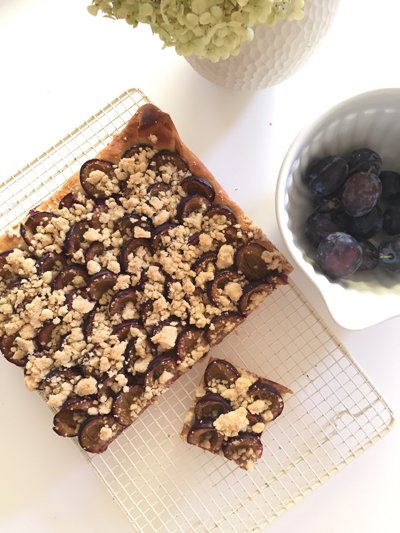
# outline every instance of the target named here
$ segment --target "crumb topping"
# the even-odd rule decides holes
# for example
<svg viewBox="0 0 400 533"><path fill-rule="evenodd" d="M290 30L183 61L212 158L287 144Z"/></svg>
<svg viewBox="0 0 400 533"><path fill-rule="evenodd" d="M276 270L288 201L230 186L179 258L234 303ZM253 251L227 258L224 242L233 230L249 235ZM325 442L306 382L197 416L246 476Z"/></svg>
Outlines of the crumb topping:
<svg viewBox="0 0 400 533"><path fill-rule="evenodd" d="M184 179L192 179L191 172L174 159L174 154L162 162L156 162L161 153L149 145L142 145L115 165L108 163L103 171L101 162L85 176L86 186L91 198L81 192L69 193L51 213L33 213L24 224L25 247L0 255L0 349L10 361L25 368L25 384L31 390L40 388L51 406L58 410L68 400L92 397L101 391L101 403L86 407L85 416L107 415L111 412L115 394L129 391L131 377L149 373L149 365L156 378L153 385L134 401L132 409L138 414L145 406L148 398L158 394L178 374L184 372L208 352L211 340L207 335L218 327L222 337L236 326L225 319L225 314L240 315L239 307L247 284L252 281L243 276L218 287L218 272L225 269L237 270L235 263L238 248L260 233L256 226L237 234L235 241L228 236L227 229L241 225L233 224L223 207L216 205L210 215L208 200L195 204L181 185ZM234 405L234 412L217 423L233 435L245 422L239 401L245 390L245 383L219 392ZM264 251L262 258L273 270L280 271L282 258L279 252ZM158 358L170 356L176 361L176 370L157 371ZM110 428L103 427L99 437L107 442L111 437ZM187 330L197 332L193 339L182 336ZM201 262L210 252L213 260Z"/></svg>
<svg viewBox="0 0 400 533"><path fill-rule="evenodd" d="M220 415L213 423L215 428L219 431L226 437L232 437L237 436L240 432L245 430L248 425L247 413L246 408L240 407L237 409L229 412L225 414Z"/></svg>
<svg viewBox="0 0 400 533"><path fill-rule="evenodd" d="M271 421L279 415L283 407L283 403L280 390L278 385L263 379L226 361L218 359L212 359L207 367L201 384L196 390L196 404L186 415L182 435L191 443L223 455L236 462L239 466L248 470L253 468L256 461L260 458L262 451L260 436L265 429L267 423ZM217 433L212 434L209 419Z"/></svg>

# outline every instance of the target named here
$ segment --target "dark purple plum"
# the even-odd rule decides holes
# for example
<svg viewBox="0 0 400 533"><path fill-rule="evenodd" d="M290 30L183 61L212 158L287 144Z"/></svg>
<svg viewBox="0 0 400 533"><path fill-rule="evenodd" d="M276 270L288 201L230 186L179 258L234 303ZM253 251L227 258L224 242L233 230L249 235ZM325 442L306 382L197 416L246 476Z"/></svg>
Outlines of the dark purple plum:
<svg viewBox="0 0 400 533"><path fill-rule="evenodd" d="M109 312L110 316L117 314L122 314L126 306L130 303L136 305L138 297L138 293L136 289L128 288L115 293L110 302L109 307Z"/></svg>
<svg viewBox="0 0 400 533"><path fill-rule="evenodd" d="M382 198L387 199L393 196L400 195L400 173L393 171L388 171L382 171L379 175L382 185Z"/></svg>
<svg viewBox="0 0 400 533"><path fill-rule="evenodd" d="M352 175L356 173L371 173L378 176L381 171L382 167L382 159L378 153L374 151L369 148L361 148L353 151L346 156L349 168L349 175Z"/></svg>
<svg viewBox="0 0 400 533"><path fill-rule="evenodd" d="M103 271L93 275L89 280L87 286L87 292L91 300L97 301L101 299L102 295L113 288L116 283L118 275L114 273L109 271Z"/></svg>
<svg viewBox="0 0 400 533"><path fill-rule="evenodd" d="M225 286L228 283L233 282L240 283L243 281L243 277L236 272L229 270L223 270L216 273L213 280L208 285L208 294L209 298L214 305L218 306L222 306L221 300L220 291L223 291Z"/></svg>
<svg viewBox="0 0 400 533"><path fill-rule="evenodd" d="M82 200L78 199L78 194L73 192L71 192L67 194L60 200L58 208L60 209L64 208L71 209L74 205L78 204L83 205Z"/></svg>
<svg viewBox="0 0 400 533"><path fill-rule="evenodd" d="M150 198L152 197L156 197L165 195L170 189L170 186L166 183L162 182L158 182L149 186L147 192Z"/></svg>
<svg viewBox="0 0 400 533"><path fill-rule="evenodd" d="M130 158L134 157L147 149L152 149L152 146L148 144L142 143L141 144L137 144L133 145L127 149L126 149L121 158Z"/></svg>
<svg viewBox="0 0 400 533"><path fill-rule="evenodd" d="M207 198L211 202L213 202L215 195L215 191L212 185L205 179L201 177L190 175L181 182L181 186L188 195L201 195Z"/></svg>
<svg viewBox="0 0 400 533"><path fill-rule="evenodd" d="M100 219L103 214L107 214L109 209L107 205L104 200L98 200L95 205L92 214L90 221L90 226L94 228L95 229L100 229L105 226L104 225L104 224Z"/></svg>
<svg viewBox="0 0 400 533"><path fill-rule="evenodd" d="M58 326L49 321L43 325L37 333L35 338L37 345L40 350L50 349L53 351L57 350L61 346L62 340L62 335Z"/></svg>
<svg viewBox="0 0 400 533"><path fill-rule="evenodd" d="M213 420L205 419L196 422L193 424L188 433L187 438L188 443L195 445L215 453L221 450L223 443L223 435L217 431L213 425Z"/></svg>
<svg viewBox="0 0 400 533"><path fill-rule="evenodd" d="M259 437L253 433L242 433L237 436L231 438L223 444L223 451L224 455L227 459L235 461L241 468L248 468L248 463L255 463L262 456L263 450L263 446Z"/></svg>
<svg viewBox="0 0 400 533"><path fill-rule="evenodd" d="M225 217L227 224L235 225L237 223L237 219L235 214L231 208L225 205L221 204L213 204L206 210L205 216L210 219L214 217Z"/></svg>
<svg viewBox="0 0 400 533"><path fill-rule="evenodd" d="M209 350L209 346L205 338L205 335L203 330L194 327L190 327L185 329L179 333L176 343L176 349L178 358L182 360L186 358L191 356L194 350L199 350L202 356Z"/></svg>
<svg viewBox="0 0 400 533"><path fill-rule="evenodd" d="M266 277L270 271L270 270L263 258L263 253L269 251L264 244L256 241L252 241L243 245L237 250L235 258L235 264L238 271L244 274L247 279L252 280L259 280Z"/></svg>
<svg viewBox="0 0 400 533"><path fill-rule="evenodd" d="M265 380L260 380L257 381L249 388L248 393L254 400L262 400L269 404L268 410L272 413L274 419L278 417L281 413L284 407L284 403L280 393L276 387L271 383Z"/></svg>
<svg viewBox="0 0 400 533"><path fill-rule="evenodd" d="M242 296L239 301L238 306L240 313L245 316L249 314L257 304L257 300L262 297L267 295L272 292L274 286L272 284L262 280L248 283L244 288Z"/></svg>
<svg viewBox="0 0 400 533"><path fill-rule="evenodd" d="M362 249L359 243L351 235L340 232L336 232L322 239L318 247L316 259L319 266L325 275L333 279L348 277L356 271L362 262Z"/></svg>
<svg viewBox="0 0 400 533"><path fill-rule="evenodd" d="M400 205L388 205L384 212L383 219L383 228L387 234L391 235L395 235L400 234Z"/></svg>
<svg viewBox="0 0 400 533"><path fill-rule="evenodd" d="M198 245L201 232L197 231L193 232L188 238L187 243L190 245Z"/></svg>
<svg viewBox="0 0 400 533"><path fill-rule="evenodd" d="M371 211L378 201L381 194L382 186L378 177L374 174L370 174L363 172L358 172L349 177L344 186L341 198L344 210L349 215L353 217L359 217L366 214Z"/></svg>
<svg viewBox="0 0 400 533"><path fill-rule="evenodd" d="M65 437L73 437L77 436L81 423L88 417L83 415L81 420L79 414L75 411L67 409L62 409L58 412L57 412L53 419L53 430L59 435Z"/></svg>
<svg viewBox="0 0 400 533"><path fill-rule="evenodd" d="M71 265L65 267L58 273L53 282L53 289L56 290L64 289L68 286L71 285L76 288L79 288L85 286L89 278L85 268L83 266L75 265Z"/></svg>
<svg viewBox="0 0 400 533"><path fill-rule="evenodd" d="M304 180L314 194L320 196L326 196L331 194L341 187L345 181L348 175L348 165L345 159L337 156L327 156L312 163L305 172Z"/></svg>
<svg viewBox="0 0 400 533"><path fill-rule="evenodd" d="M185 218L189 217L192 213L197 212L201 212L205 213L210 206L210 202L206 197L199 194L183 197L179 203L177 207L177 217L180 222L183 223Z"/></svg>
<svg viewBox="0 0 400 533"><path fill-rule="evenodd" d="M225 383L229 385L233 384L240 375L239 371L229 362L225 360L221 359L215 359L210 362L206 368L204 375L204 381L206 386L208 387L212 386L214 381L220 381Z"/></svg>
<svg viewBox="0 0 400 533"><path fill-rule="evenodd" d="M69 382L74 385L78 382L81 377L80 368L76 367L72 367L68 368L64 367L59 367L50 371L42 380L39 385L39 389L43 391L46 397L52 394L58 393L61 389L62 384Z"/></svg>
<svg viewBox="0 0 400 533"><path fill-rule="evenodd" d="M128 320L114 326L112 334L117 336L120 341L125 340L130 337L130 331L131 327L141 330L146 334L146 331L141 324L141 323L136 320Z"/></svg>
<svg viewBox="0 0 400 533"><path fill-rule="evenodd" d="M169 165L176 168L179 172L179 170L184 171L189 171L187 162L178 154L174 152L166 150L159 150L151 159L149 163L149 168L158 171L161 166Z"/></svg>
<svg viewBox="0 0 400 533"><path fill-rule="evenodd" d="M47 253L37 260L36 266L38 274L41 274L48 271L60 272L66 264L66 259L64 255L60 254L51 253Z"/></svg>
<svg viewBox="0 0 400 533"><path fill-rule="evenodd" d="M92 416L82 423L79 429L78 437L80 446L85 450L92 453L100 453L104 452L112 441L122 432L123 428L112 415L107 415L99 416ZM102 429L104 428L109 431L110 435L106 439L102 434Z"/></svg>
<svg viewBox="0 0 400 533"><path fill-rule="evenodd" d="M103 243L98 241L99 242L93 242L84 252L84 258L86 263L87 263L91 260L93 260L97 257L101 257L105 251L105 248Z"/></svg>
<svg viewBox="0 0 400 533"><path fill-rule="evenodd" d="M400 272L400 235L391 240L383 242L380 244L378 249L379 253L379 264L389 271L394 272Z"/></svg>
<svg viewBox="0 0 400 533"><path fill-rule="evenodd" d="M342 210L342 206L340 197L338 191L334 194L323 197L319 196L314 196L313 203L317 211L321 213L335 213L339 210Z"/></svg>
<svg viewBox="0 0 400 533"><path fill-rule="evenodd" d="M196 419L201 420L206 418L215 420L222 414L224 414L232 410L230 402L219 395L212 393L206 394L197 401L194 410Z"/></svg>
<svg viewBox="0 0 400 533"><path fill-rule="evenodd" d="M121 268L123 272L127 272L129 265L129 254L135 254L135 252L138 248L143 247L149 249L150 247L150 239L138 238L133 238L121 247L121 253L120 251L119 261Z"/></svg>
<svg viewBox="0 0 400 533"><path fill-rule="evenodd" d="M150 387L154 386L154 383L158 381L161 375L165 372L172 375L167 381L170 383L178 377L176 372L176 368L177 364L175 358L169 355L160 355L152 360L147 368L145 380L145 385ZM162 383L166 384L167 382Z"/></svg>
<svg viewBox="0 0 400 533"><path fill-rule="evenodd" d="M317 247L322 239L328 235L339 231L343 229L337 223L330 212L322 212L314 211L307 219L304 225L304 233L306 237L312 246Z"/></svg>
<svg viewBox="0 0 400 533"><path fill-rule="evenodd" d="M192 268L198 275L200 272L204 272L207 271L208 265L211 264L216 268L217 258L217 254L214 252L207 252L203 254L194 262Z"/></svg>
<svg viewBox="0 0 400 533"><path fill-rule="evenodd" d="M400 205L400 194L397 194L390 197L386 200L388 206L394 206L399 207Z"/></svg>
<svg viewBox="0 0 400 533"><path fill-rule="evenodd" d="M379 253L377 249L374 244L369 241L364 241L359 243L362 249L362 261L357 271L369 271L373 269L378 265L379 261Z"/></svg>
<svg viewBox="0 0 400 533"><path fill-rule="evenodd" d="M29 246L32 242L37 231L38 226L44 227L51 222L51 218L56 218L59 216L51 212L43 212L35 211L30 214L25 223L20 226L20 232L21 236L27 244Z"/></svg>
<svg viewBox="0 0 400 533"><path fill-rule="evenodd" d="M144 388L139 385L134 385L130 387L129 386L129 390L125 392L120 392L115 399L113 403L113 407L112 411L115 418L122 426L129 426L133 421L137 415L134 410L130 407L141 398L144 393Z"/></svg>
<svg viewBox="0 0 400 533"><path fill-rule="evenodd" d="M152 246L154 250L160 249L160 248L168 246L168 243L163 243L163 237L169 236L169 232L174 229L178 225L167 222L162 224L155 228L153 232L152 241Z"/></svg>
<svg viewBox="0 0 400 533"><path fill-rule="evenodd" d="M84 316L82 323L82 330L86 340L87 341L91 336L93 332L94 320L98 309L97 304L92 310Z"/></svg>
<svg viewBox="0 0 400 533"><path fill-rule="evenodd" d="M139 227L145 231L151 232L152 228L151 222L146 217L144 221L143 219L144 218L134 214L125 215L115 222L115 230L120 231L121 236L124 240L127 239L132 239L136 236L134 235L135 227Z"/></svg>
<svg viewBox="0 0 400 533"><path fill-rule="evenodd" d="M73 224L70 228L65 238L64 245L64 252L69 258L80 249L85 243L84 235L89 228L87 221L81 221Z"/></svg>
<svg viewBox="0 0 400 533"><path fill-rule="evenodd" d="M228 225L223 231L227 244L234 244L236 247L245 242L249 240L248 235L244 232L242 228L239 228L234 225Z"/></svg>
<svg viewBox="0 0 400 533"><path fill-rule="evenodd" d="M87 195L91 198L95 200L105 200L110 196L109 192L104 190L89 182L89 178L90 174L94 171L101 171L105 174L110 178L113 178L115 176L114 169L114 165L110 162L105 160L97 159L92 159L85 162L82 166L80 170L80 180L82 187Z"/></svg>
<svg viewBox="0 0 400 533"><path fill-rule="evenodd" d="M383 219L383 214L381 209L379 206L375 206L371 211L364 215L359 217L348 217L347 230L351 235L357 239L368 239L376 233L382 229Z"/></svg>
<svg viewBox="0 0 400 533"><path fill-rule="evenodd" d="M91 407L97 407L98 403L94 398L80 398L74 397L72 398L68 398L59 412L54 416L53 423L53 430L59 435L65 437L73 437L78 435L79 429L82 423L89 417L88 410Z"/></svg>
<svg viewBox="0 0 400 533"><path fill-rule="evenodd" d="M4 357L10 362L16 365L16 366L24 367L27 361L27 357L19 358L15 358L15 350L13 350L15 341L17 334L12 335L3 335L0 339L0 350Z"/></svg>

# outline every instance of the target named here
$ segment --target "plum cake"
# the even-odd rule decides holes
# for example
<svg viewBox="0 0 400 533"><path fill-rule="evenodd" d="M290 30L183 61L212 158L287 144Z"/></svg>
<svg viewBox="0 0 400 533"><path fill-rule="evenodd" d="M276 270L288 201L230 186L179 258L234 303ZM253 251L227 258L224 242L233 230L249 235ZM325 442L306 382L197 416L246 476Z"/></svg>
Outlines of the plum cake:
<svg viewBox="0 0 400 533"><path fill-rule="evenodd" d="M187 442L233 461L240 467L249 470L253 469L257 461L261 458L263 451L261 436L267 425L282 413L284 406L283 396L292 392L287 387L258 376L235 365L224 359L215 359L211 358L196 392L195 404L186 415L181 436Z"/></svg>
<svg viewBox="0 0 400 533"><path fill-rule="evenodd" d="M253 309L278 286L286 283L292 267L262 232L227 195L203 164L182 142L170 117L151 104L143 105L96 158L85 161L79 170L52 197L33 209L21 225L0 236L0 349L7 360L23 368L25 384L30 390L39 389L55 412L54 429L61 436L78 437L80 445L89 452L100 453L151 403L177 379L242 322Z"/></svg>

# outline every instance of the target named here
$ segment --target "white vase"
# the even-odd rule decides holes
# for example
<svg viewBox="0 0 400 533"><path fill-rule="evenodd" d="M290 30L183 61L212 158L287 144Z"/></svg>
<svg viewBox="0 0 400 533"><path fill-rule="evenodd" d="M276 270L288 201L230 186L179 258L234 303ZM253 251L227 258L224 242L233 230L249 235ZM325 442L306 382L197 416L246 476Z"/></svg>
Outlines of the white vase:
<svg viewBox="0 0 400 533"><path fill-rule="evenodd" d="M186 58L193 68L205 78L217 84L231 89L256 90L277 84L290 76L304 64L316 48L322 38L326 33L334 17L340 0L305 0L304 17L298 21L283 20L272 26L259 25L255 27L255 34L253 40L243 45L238 56L214 63L208 60L192 56Z"/></svg>

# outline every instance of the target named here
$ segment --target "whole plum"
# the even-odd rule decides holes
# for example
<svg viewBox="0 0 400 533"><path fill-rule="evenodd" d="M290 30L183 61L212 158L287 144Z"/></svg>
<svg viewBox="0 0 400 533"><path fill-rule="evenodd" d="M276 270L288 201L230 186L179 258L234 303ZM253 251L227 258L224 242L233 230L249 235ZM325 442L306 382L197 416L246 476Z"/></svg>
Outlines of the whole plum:
<svg viewBox="0 0 400 533"><path fill-rule="evenodd" d="M329 195L341 187L345 181L348 175L348 165L345 159L337 156L328 156L324 158L314 161L308 168L305 174L304 180L314 194L323 197Z"/></svg>
<svg viewBox="0 0 400 533"><path fill-rule="evenodd" d="M374 174L370 174L363 172L352 174L349 178L348 178L344 186L341 198L344 209L348 215L355 217L360 217L370 212L374 207L378 201L382 190L382 186L378 177Z"/></svg>
<svg viewBox="0 0 400 533"><path fill-rule="evenodd" d="M317 250L317 262L324 274L333 279L344 278L349 276L355 272L361 264L363 254L361 246L356 239L350 235L342 232L337 232L329 235L321 240Z"/></svg>

